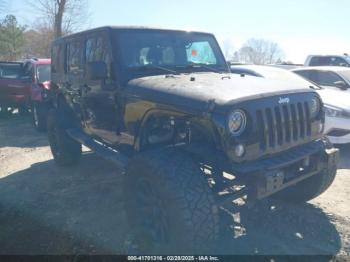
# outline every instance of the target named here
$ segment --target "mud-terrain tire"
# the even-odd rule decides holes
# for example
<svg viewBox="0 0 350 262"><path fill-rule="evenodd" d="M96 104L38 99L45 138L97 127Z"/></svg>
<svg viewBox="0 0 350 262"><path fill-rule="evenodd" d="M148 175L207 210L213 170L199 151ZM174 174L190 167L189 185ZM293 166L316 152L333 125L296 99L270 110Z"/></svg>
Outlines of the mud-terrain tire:
<svg viewBox="0 0 350 262"><path fill-rule="evenodd" d="M77 164L81 158L82 150L81 144L74 140L67 134L66 129L71 127L72 123L68 120L63 112L58 109L50 109L48 116L48 120L47 128L48 138L51 150L55 161L58 166L71 166Z"/></svg>
<svg viewBox="0 0 350 262"><path fill-rule="evenodd" d="M280 192L274 195L273 194L273 198L289 202L299 203L306 202L315 198L320 195L324 192L330 187L334 180L336 175L336 170L337 172L336 166L333 166L328 169L325 169L319 173L310 177L305 180Z"/></svg>
<svg viewBox="0 0 350 262"><path fill-rule="evenodd" d="M47 125L47 108L39 103L34 102L32 105L31 111L32 113L32 117L33 125L36 130L40 132L46 131Z"/></svg>
<svg viewBox="0 0 350 262"><path fill-rule="evenodd" d="M219 232L219 211L208 183L198 165L185 153L174 147L138 154L130 161L124 180L123 192L126 214L132 232L134 249L129 252L133 253L148 254L152 253L181 254L210 252L210 248L215 245Z"/></svg>

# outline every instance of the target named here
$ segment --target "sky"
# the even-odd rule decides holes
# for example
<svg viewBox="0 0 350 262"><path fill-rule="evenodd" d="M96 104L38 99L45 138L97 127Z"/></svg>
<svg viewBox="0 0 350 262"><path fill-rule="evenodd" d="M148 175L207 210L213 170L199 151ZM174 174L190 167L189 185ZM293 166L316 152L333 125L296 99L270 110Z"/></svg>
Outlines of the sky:
<svg viewBox="0 0 350 262"><path fill-rule="evenodd" d="M276 42L281 47L285 54L285 60L289 60L295 63L303 63L308 54L337 54L350 53L349 15L350 7L350 0L207 0L100 0L89 0L89 7L91 15L87 18L86 25L90 28L106 25L133 25L206 31L215 34L220 43L229 42L233 50L237 50L248 38L262 38ZM32 13L27 0L11 0L11 10L18 18L21 23L31 25L35 17Z"/></svg>

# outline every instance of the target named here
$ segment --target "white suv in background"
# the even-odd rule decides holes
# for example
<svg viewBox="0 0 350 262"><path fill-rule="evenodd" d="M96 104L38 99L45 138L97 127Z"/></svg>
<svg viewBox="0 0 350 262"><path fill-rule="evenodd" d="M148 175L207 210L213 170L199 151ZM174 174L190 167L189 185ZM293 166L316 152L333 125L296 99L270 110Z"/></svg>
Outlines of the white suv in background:
<svg viewBox="0 0 350 262"><path fill-rule="evenodd" d="M345 91L350 92L350 68L341 67L337 66L318 66L316 67L304 67L293 69L291 70L295 73L314 83L327 89L332 89Z"/></svg>
<svg viewBox="0 0 350 262"><path fill-rule="evenodd" d="M343 55L309 55L306 59L304 66L342 66L349 67L350 65L350 58L347 53Z"/></svg>

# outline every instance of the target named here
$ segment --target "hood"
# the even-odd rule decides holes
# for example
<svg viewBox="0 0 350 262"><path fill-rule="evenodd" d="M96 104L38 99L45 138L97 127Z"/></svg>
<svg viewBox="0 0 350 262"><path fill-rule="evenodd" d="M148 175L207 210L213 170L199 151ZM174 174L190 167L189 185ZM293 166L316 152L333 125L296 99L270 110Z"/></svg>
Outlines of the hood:
<svg viewBox="0 0 350 262"><path fill-rule="evenodd" d="M317 93L320 95L323 102L325 104L343 109L349 112L350 112L350 93L348 92L340 91L329 89L323 89L321 90L317 90Z"/></svg>
<svg viewBox="0 0 350 262"><path fill-rule="evenodd" d="M236 74L199 73L194 74L162 76L151 76L134 79L128 82L127 92L135 96L139 96L154 101L160 99L170 104L175 102L176 98L189 102L194 101L203 102L214 101L218 105L223 105L228 103L261 98L276 95L284 95L294 93L313 92L307 85L303 86L290 82L248 76L242 77Z"/></svg>

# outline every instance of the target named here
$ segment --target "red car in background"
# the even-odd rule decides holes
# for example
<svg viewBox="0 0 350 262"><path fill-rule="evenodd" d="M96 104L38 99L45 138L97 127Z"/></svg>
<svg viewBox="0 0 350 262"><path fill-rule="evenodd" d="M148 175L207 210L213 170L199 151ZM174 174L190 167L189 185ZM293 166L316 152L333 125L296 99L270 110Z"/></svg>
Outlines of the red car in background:
<svg viewBox="0 0 350 262"><path fill-rule="evenodd" d="M46 129L46 123L47 113L51 105L50 93L51 63L51 59L29 59L22 62L0 62L0 113L7 115L12 112L14 108L18 108L20 113L27 112L30 108L32 113L34 126L38 131L42 131Z"/></svg>
<svg viewBox="0 0 350 262"><path fill-rule="evenodd" d="M29 81L23 78L23 63L19 62L0 62L0 112L1 116L5 116L12 112L14 108L18 108L21 114L26 111L29 105L30 101L30 85Z"/></svg>

